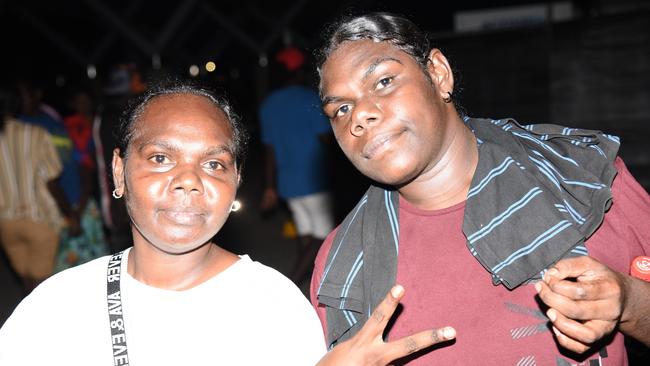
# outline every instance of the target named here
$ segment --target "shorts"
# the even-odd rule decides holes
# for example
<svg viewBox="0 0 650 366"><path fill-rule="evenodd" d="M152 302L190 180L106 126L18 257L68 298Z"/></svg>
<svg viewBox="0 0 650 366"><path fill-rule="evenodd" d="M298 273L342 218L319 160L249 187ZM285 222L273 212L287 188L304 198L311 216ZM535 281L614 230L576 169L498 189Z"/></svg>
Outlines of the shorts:
<svg viewBox="0 0 650 366"><path fill-rule="evenodd" d="M55 257L57 251L59 240L58 233L48 225L27 219L0 219L0 241L14 270L19 275L24 278L29 278L38 280L47 278L53 273Z"/></svg>
<svg viewBox="0 0 650 366"><path fill-rule="evenodd" d="M291 198L286 201L291 211L298 235L303 236L311 235L317 239L323 239L333 230L334 224L334 218L332 200L330 193L326 192L320 192L309 195Z"/></svg>

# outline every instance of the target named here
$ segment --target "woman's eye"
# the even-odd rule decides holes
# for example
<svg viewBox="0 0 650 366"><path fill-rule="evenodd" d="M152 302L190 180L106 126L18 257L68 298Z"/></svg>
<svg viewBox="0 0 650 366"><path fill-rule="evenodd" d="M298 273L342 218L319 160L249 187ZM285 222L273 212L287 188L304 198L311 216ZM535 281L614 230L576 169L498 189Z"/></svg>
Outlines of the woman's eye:
<svg viewBox="0 0 650 366"><path fill-rule="evenodd" d="M381 79L380 79L378 83L377 84L377 89L381 89L386 87L390 85L392 83L393 79L393 77L386 77Z"/></svg>
<svg viewBox="0 0 650 366"><path fill-rule="evenodd" d="M334 114L335 117L339 117L343 115L348 113L350 109L350 106L348 105L343 105L337 109Z"/></svg>
<svg viewBox="0 0 650 366"><path fill-rule="evenodd" d="M206 163L205 164L206 168L207 168L210 170L217 170L222 169L224 168L223 164L222 164L217 161L210 161Z"/></svg>
<svg viewBox="0 0 650 366"><path fill-rule="evenodd" d="M169 162L168 158L164 155L158 154L151 156L150 160L156 163L157 164L165 164Z"/></svg>

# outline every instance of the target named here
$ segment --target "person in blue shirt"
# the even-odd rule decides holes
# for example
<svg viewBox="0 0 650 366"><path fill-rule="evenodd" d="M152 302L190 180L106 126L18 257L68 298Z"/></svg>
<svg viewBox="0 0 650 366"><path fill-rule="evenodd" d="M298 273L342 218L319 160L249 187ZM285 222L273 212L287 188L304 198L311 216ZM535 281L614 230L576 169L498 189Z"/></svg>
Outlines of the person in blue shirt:
<svg viewBox="0 0 650 366"><path fill-rule="evenodd" d="M298 284L309 272L318 248L321 242L334 227L334 218L331 194L329 190L326 163L326 147L331 139L331 131L328 119L322 114L319 95L313 88L305 86L304 70L305 58L304 53L293 47L288 47L279 52L275 59L279 68L277 75L282 79L282 86L272 91L263 102L259 111L261 130L261 139L265 146L266 161L265 168L266 185L262 199L261 208L264 212L274 207L280 199L285 200L291 212L298 236L300 246L299 257L289 278Z"/></svg>

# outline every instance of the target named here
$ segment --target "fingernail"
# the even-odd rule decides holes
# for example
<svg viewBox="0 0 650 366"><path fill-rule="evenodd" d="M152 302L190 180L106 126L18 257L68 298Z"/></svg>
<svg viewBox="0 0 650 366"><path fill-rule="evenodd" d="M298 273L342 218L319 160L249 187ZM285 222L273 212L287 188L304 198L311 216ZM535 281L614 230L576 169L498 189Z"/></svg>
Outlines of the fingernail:
<svg viewBox="0 0 650 366"><path fill-rule="evenodd" d="M404 290L402 286L400 285L395 285L391 290L391 294L394 298L398 298L403 292Z"/></svg>
<svg viewBox="0 0 650 366"><path fill-rule="evenodd" d="M549 319L553 322L557 319L557 315L555 311L556 310L551 309L547 311L547 315Z"/></svg>
<svg viewBox="0 0 650 366"><path fill-rule="evenodd" d="M537 293L541 293L540 292L542 288L541 284L540 282L536 282L534 285L535 289Z"/></svg>
<svg viewBox="0 0 650 366"><path fill-rule="evenodd" d="M549 276L556 276L560 273L559 272L556 268L552 268L548 270L546 274Z"/></svg>
<svg viewBox="0 0 650 366"><path fill-rule="evenodd" d="M558 329L554 327L552 327L552 330L556 336L556 337L560 337L560 333Z"/></svg>
<svg viewBox="0 0 650 366"><path fill-rule="evenodd" d="M454 328L449 327L445 327L443 330L443 336L447 339L451 339L455 338L456 334L456 332Z"/></svg>

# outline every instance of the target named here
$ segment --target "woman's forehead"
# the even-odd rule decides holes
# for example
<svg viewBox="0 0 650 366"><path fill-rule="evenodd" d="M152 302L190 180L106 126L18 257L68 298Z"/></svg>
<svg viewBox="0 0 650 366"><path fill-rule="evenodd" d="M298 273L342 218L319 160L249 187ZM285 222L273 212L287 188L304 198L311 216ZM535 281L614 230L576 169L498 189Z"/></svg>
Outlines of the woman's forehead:
<svg viewBox="0 0 650 366"><path fill-rule="evenodd" d="M323 66L321 74L321 85L323 90L330 88L339 82L362 78L370 72L377 66L385 61L394 61L402 65L411 64L417 66L411 56L388 41L378 42L368 39L353 41L345 41L335 50L329 56Z"/></svg>
<svg viewBox="0 0 650 366"><path fill-rule="evenodd" d="M215 131L231 133L230 128L226 114L208 98L203 96L186 93L187 94L173 94L157 96L146 105L141 114L134 123L133 129L134 137L159 133L169 128L175 129L180 128L196 130L201 130L208 134Z"/></svg>

